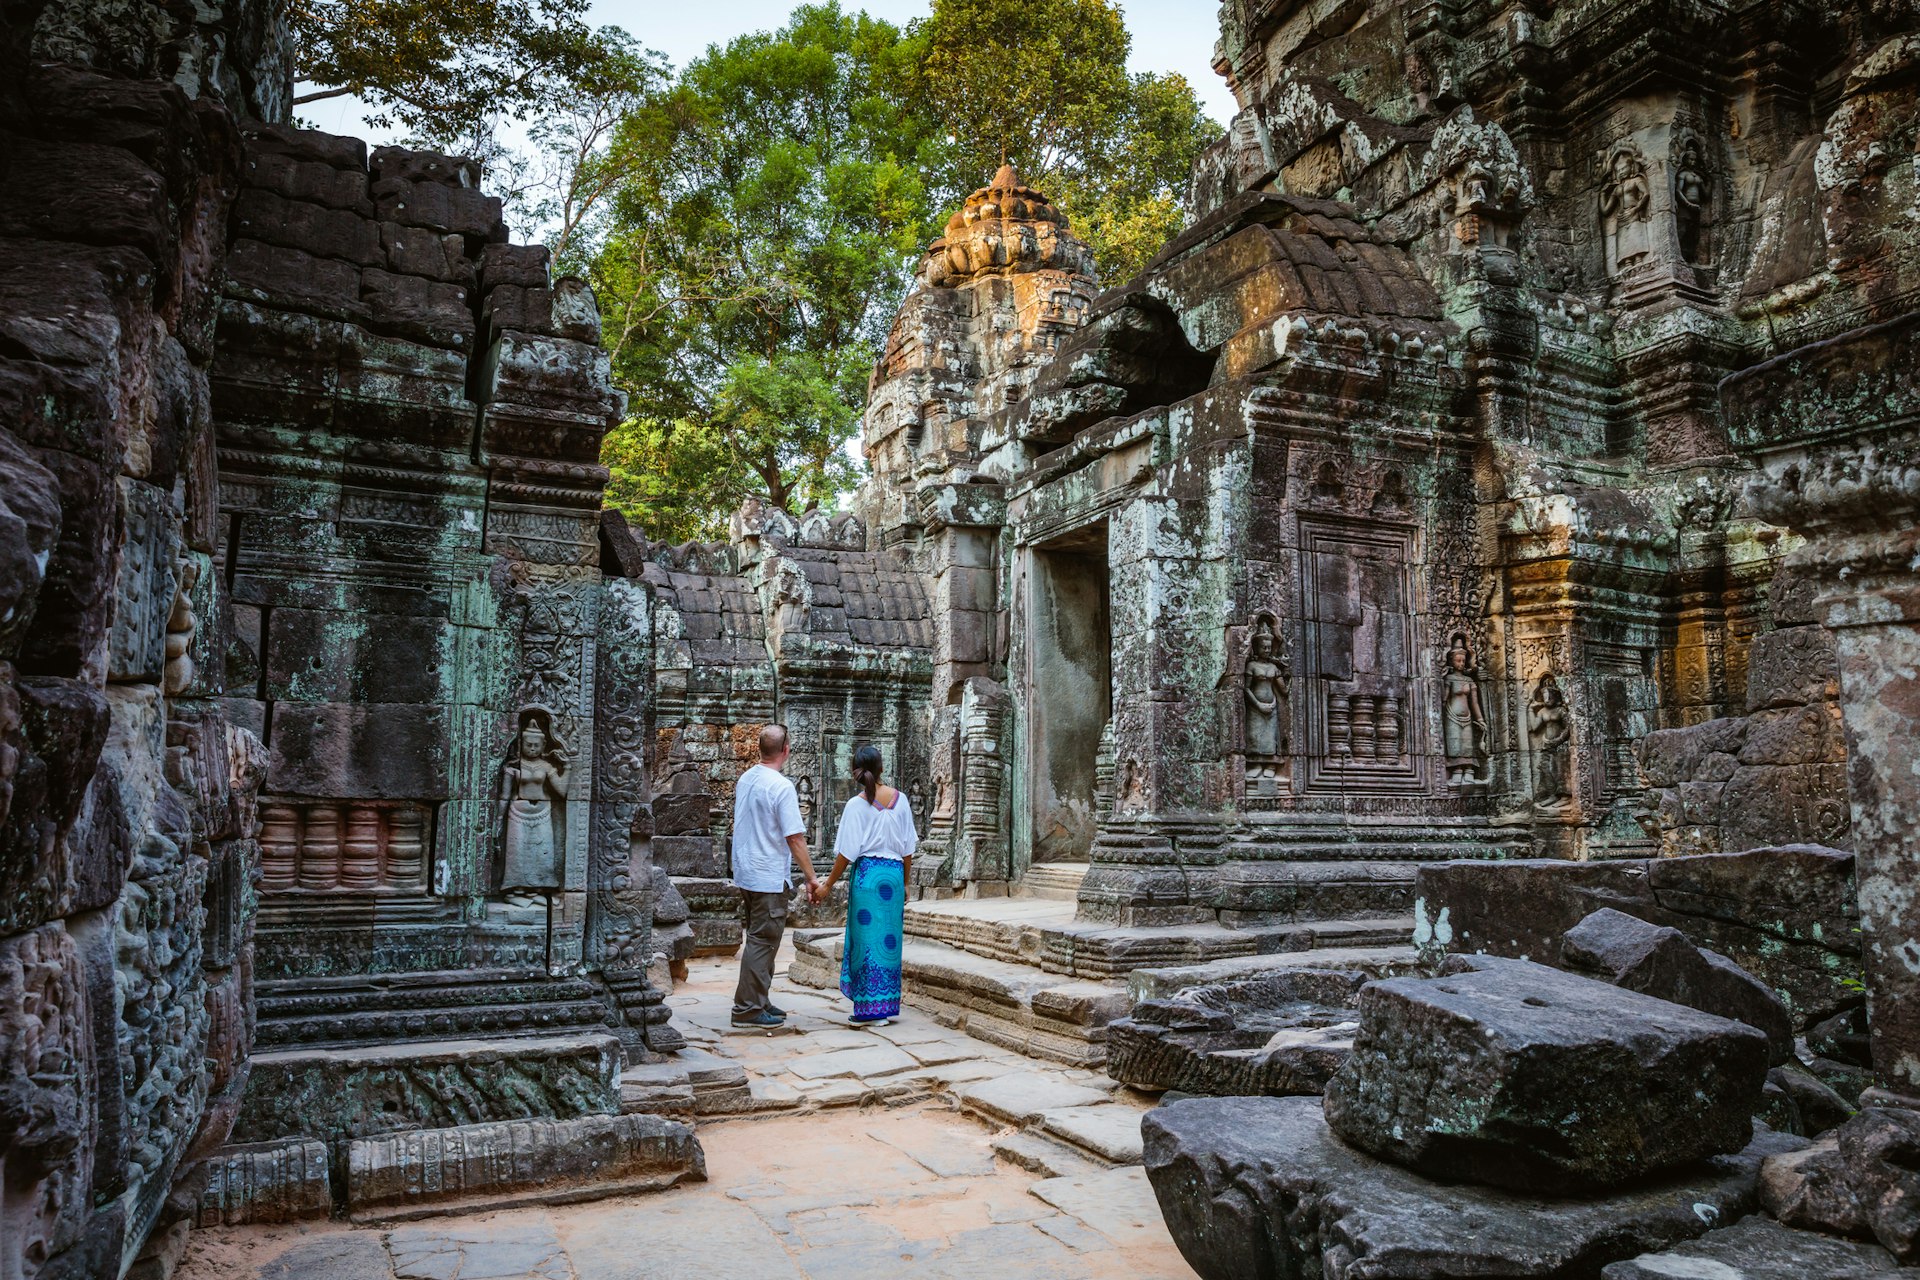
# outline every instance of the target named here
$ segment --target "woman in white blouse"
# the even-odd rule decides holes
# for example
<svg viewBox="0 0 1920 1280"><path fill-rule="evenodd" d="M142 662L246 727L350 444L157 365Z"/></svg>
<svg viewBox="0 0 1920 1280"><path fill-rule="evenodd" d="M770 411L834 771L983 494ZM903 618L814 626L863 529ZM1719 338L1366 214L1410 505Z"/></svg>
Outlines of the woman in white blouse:
<svg viewBox="0 0 1920 1280"><path fill-rule="evenodd" d="M882 758L877 746L863 745L853 755L853 776L861 790L843 808L835 839L835 864L814 895L821 902L844 873L849 876L850 892L840 980L841 990L854 1003L849 1025L862 1026L890 1023L899 1013L905 889L917 838L908 800L898 790L881 782Z"/></svg>

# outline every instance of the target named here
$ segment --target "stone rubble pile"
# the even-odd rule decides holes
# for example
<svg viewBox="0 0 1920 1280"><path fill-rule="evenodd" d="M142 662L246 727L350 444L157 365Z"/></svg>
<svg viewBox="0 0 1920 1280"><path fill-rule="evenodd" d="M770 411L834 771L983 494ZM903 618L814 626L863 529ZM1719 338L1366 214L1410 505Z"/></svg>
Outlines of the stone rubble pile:
<svg viewBox="0 0 1920 1280"><path fill-rule="evenodd" d="M1920 1260L1920 1115L1884 1092L1839 1094L1820 1079L1830 1051L1864 1077L1866 1057L1852 1006L1811 1025L1790 1010L1806 972L1776 962L1767 981L1652 916L1647 868L1519 865L1429 868L1422 884L1480 891L1463 915L1480 924L1488 901L1534 904L1507 922L1539 959L1433 951L1420 974L1366 981L1364 974L1279 969L1258 979L1200 986L1146 1000L1112 1026L1109 1072L1135 1086L1179 1091L1143 1120L1145 1163L1176 1242L1203 1277L1417 1278L1450 1275L1653 1277L1841 1277L1894 1274ZM1712 919L1757 896L1791 897L1821 879L1778 875L1781 866L1838 868L1844 857L1760 852L1654 863L1668 918ZM1610 899L1552 935L1539 922ZM1808 922L1775 914L1773 928L1793 934Z"/></svg>

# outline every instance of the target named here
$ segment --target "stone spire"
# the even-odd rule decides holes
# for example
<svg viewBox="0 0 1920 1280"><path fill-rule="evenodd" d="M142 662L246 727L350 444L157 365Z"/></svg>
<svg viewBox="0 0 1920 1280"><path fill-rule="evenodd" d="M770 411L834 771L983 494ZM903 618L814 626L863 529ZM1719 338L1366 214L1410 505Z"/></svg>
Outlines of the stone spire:
<svg viewBox="0 0 1920 1280"><path fill-rule="evenodd" d="M955 287L977 276L1049 269L1092 274L1092 251L1069 231L1068 219L1042 192L1026 184L1012 163L1003 163L989 184L973 192L949 220L944 236L932 243L924 270L930 285Z"/></svg>

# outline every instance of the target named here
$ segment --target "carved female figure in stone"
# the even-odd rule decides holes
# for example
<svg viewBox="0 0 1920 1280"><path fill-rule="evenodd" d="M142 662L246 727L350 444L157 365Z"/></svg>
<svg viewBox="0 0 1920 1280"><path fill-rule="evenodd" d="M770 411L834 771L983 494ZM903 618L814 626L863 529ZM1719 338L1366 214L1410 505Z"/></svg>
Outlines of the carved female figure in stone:
<svg viewBox="0 0 1920 1280"><path fill-rule="evenodd" d="M1688 134L1680 144L1674 170L1673 187L1676 230L1683 258L1690 262L1699 262L1709 187L1702 144L1699 138Z"/></svg>
<svg viewBox="0 0 1920 1280"><path fill-rule="evenodd" d="M1530 698L1528 720L1529 737L1535 756L1535 800L1542 804L1562 803L1570 797L1571 734L1565 698L1552 673L1545 673L1539 679Z"/></svg>
<svg viewBox="0 0 1920 1280"><path fill-rule="evenodd" d="M1443 680L1443 734L1445 761L1450 785L1466 785L1481 781L1481 764L1485 758L1487 726L1480 698L1478 673L1464 634L1456 634L1447 656L1447 668Z"/></svg>
<svg viewBox="0 0 1920 1280"><path fill-rule="evenodd" d="M1244 740L1247 779L1262 780L1277 778L1282 760L1288 755L1290 707L1287 689L1289 667L1281 652L1271 616L1262 615L1257 623L1244 668L1245 711Z"/></svg>
<svg viewBox="0 0 1920 1280"><path fill-rule="evenodd" d="M538 707L522 711L515 741L503 769L500 797L505 808L500 889L508 894L560 889L565 849L565 802L569 786L569 759L563 743L554 735L549 713Z"/></svg>
<svg viewBox="0 0 1920 1280"><path fill-rule="evenodd" d="M1618 276L1640 266L1651 252L1651 190L1645 160L1632 142L1623 142L1612 150L1600 192L1600 213L1609 274Z"/></svg>

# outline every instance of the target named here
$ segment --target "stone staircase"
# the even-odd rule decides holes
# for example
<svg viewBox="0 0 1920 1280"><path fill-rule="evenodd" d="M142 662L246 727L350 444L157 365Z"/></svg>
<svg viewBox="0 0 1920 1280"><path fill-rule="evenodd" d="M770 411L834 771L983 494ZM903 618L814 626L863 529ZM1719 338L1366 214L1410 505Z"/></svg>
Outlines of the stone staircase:
<svg viewBox="0 0 1920 1280"><path fill-rule="evenodd" d="M257 988L257 1044L263 1049L306 1047L345 1047L413 1041L505 1035L538 1036L602 1030L610 1016L600 989L582 977L554 977L541 971L476 970L376 977L310 978L261 981Z"/></svg>
<svg viewBox="0 0 1920 1280"><path fill-rule="evenodd" d="M902 956L904 1002L978 1038L1036 1059L1095 1069L1105 1066L1107 1024L1131 1011L1134 1002L1193 985L1226 981L1281 967L1354 968L1371 973L1391 972L1412 962L1410 920L1335 921L1293 925L1267 931L1241 931L1206 925L1142 928L1087 925L1072 920L1073 904L1045 899L1016 898L910 903ZM832 990L837 986L843 937L839 930L794 930L795 956L788 975L801 985ZM1254 948L1277 941L1291 945L1260 953Z"/></svg>
<svg viewBox="0 0 1920 1280"><path fill-rule="evenodd" d="M1076 902L1082 884L1088 872L1090 863L1082 862L1042 863L1033 865L1014 888L1013 897L1070 902Z"/></svg>

